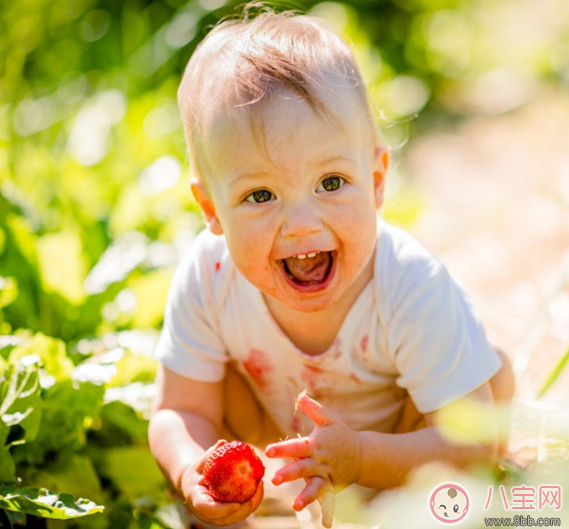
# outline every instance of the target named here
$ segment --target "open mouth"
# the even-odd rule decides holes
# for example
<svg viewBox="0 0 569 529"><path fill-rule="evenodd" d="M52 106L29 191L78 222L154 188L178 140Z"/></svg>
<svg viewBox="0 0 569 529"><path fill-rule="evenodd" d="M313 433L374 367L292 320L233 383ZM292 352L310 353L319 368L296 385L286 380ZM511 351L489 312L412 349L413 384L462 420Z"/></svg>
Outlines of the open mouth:
<svg viewBox="0 0 569 529"><path fill-rule="evenodd" d="M330 251L325 251L321 252L314 252L306 254L300 254L278 261L281 269L288 284L297 290L304 292L315 292L326 288L332 279L335 268L336 256L336 252Z"/></svg>

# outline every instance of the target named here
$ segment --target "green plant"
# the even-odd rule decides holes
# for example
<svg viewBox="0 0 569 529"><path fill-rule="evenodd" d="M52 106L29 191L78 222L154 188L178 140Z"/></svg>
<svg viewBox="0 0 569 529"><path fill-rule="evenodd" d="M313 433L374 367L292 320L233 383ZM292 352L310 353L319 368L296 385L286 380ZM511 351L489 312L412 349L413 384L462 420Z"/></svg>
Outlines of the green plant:
<svg viewBox="0 0 569 529"><path fill-rule="evenodd" d="M151 456L145 436L155 363L149 355L161 322L167 287L174 265L201 225L184 176L186 156L176 104L176 87L186 61L208 27L233 11L243 0L140 0L0 1L0 484L0 524L22 526L34 519L49 527L124 528L176 526L166 485ZM394 121L377 118L392 146L404 145L407 137L438 128L473 111L465 95L486 73L498 72L500 79L513 79L514 93L543 79L552 84L566 81L567 23L554 16L547 32L525 32L516 1L486 2L447 0L357 0L347 3L306 0L284 7L314 8L351 40L374 99ZM387 205L387 217L411 225L423 207L423 198L408 181L394 179L399 190ZM569 362L569 351L551 372L539 395L545 394ZM539 49L526 60L528 36L539 34ZM535 9L537 19L547 10Z"/></svg>
<svg viewBox="0 0 569 529"><path fill-rule="evenodd" d="M105 347L101 341L89 343L99 351L96 355L76 353L74 363L63 341L40 334L20 333L10 336L4 336L0 359L0 484L0 508L19 515L13 522L18 525L27 523L21 515L45 518L48 527L59 527L54 520L70 520L74 527L129 527L135 518L153 518L160 507L171 503L165 481L149 450L146 438L147 420L155 363L152 359L121 346ZM107 341L124 342L126 336L119 334L105 336ZM138 337L153 340L152 335Z"/></svg>

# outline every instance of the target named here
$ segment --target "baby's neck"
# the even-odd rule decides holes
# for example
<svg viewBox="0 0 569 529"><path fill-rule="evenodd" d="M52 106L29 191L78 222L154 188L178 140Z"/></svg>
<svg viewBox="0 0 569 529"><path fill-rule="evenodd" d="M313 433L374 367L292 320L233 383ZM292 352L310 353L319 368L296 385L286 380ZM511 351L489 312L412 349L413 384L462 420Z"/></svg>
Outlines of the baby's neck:
<svg viewBox="0 0 569 529"><path fill-rule="evenodd" d="M314 312L300 312L291 308L279 300L270 296L264 295L265 302L275 321L296 347L306 354L316 356L325 352L332 346L350 310L365 287L373 277L373 258L356 281L337 302L323 310Z"/></svg>
<svg viewBox="0 0 569 529"><path fill-rule="evenodd" d="M274 298L265 295L265 301L275 321L295 346L306 354L314 356L324 353L331 347L350 308L349 306L344 310L328 310L311 313L304 313L293 310Z"/></svg>

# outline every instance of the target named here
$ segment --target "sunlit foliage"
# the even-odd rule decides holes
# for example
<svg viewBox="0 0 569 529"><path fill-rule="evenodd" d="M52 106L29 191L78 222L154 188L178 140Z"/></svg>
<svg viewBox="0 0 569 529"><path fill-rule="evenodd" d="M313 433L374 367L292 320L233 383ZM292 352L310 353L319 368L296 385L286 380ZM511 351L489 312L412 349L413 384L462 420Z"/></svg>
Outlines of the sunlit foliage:
<svg viewBox="0 0 569 529"><path fill-rule="evenodd" d="M152 460L146 442L146 422L155 364L150 355L162 314L172 270L203 224L188 189L187 159L176 102L177 83L192 51L210 27L244 2L217 0L0 0L0 361L0 379L5 397L27 372L23 393L34 399L27 417L9 413L0 427L0 481L55 488L86 496L107 506L106 514L82 518L79 527L162 527L154 516L165 504L165 485ZM309 0L282 5L321 15L351 42L370 88L380 127L396 158L404 156L409 139L475 114L500 114L529 102L541 85L566 86L569 81L569 4L564 0L357 0L350 2L321 2ZM394 222L411 226L426 205L409 175L399 173L395 162L384 215Z"/></svg>

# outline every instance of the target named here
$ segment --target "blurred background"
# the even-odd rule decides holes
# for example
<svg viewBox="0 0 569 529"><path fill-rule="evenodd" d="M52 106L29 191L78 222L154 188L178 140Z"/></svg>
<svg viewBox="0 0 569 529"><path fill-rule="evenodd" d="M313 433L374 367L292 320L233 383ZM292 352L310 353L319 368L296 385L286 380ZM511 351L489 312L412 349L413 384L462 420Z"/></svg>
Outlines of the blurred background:
<svg viewBox="0 0 569 529"><path fill-rule="evenodd" d="M30 435L4 445L19 469L0 481L58 485L111 505L98 526L128 527L136 517L157 525L154 490L164 486L155 467L148 471L150 490L137 490L134 475L118 475L113 461L132 459L134 468L150 468L144 430L155 367L151 355L174 266L203 224L188 188L188 163L176 102L176 89L185 64L208 28L244 2L217 0L18 0L0 0L0 366L6 374L17 359L31 352L40 356L49 376L77 388L80 381L100 389L99 395L76 413L91 418L77 430L61 426L73 439L72 445L54 431L50 441ZM548 438L562 458L567 456L568 404L569 310L569 1L553 0L355 0L348 3L304 1L279 5L313 13L328 20L352 45L369 86L381 129L393 155L384 217L410 230L448 265L472 296L495 342L506 350L516 366L521 416L537 414L537 426L515 428L514 447L523 462L543 459ZM64 398L51 395L45 382L40 389L45 429L69 421ZM70 445L74 461L65 460L77 483L54 470ZM66 374L50 372L48 358L70 361ZM547 431L544 412L555 426Z"/></svg>

